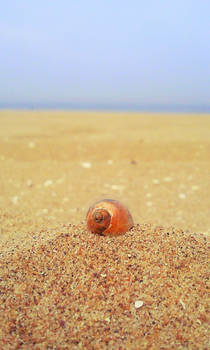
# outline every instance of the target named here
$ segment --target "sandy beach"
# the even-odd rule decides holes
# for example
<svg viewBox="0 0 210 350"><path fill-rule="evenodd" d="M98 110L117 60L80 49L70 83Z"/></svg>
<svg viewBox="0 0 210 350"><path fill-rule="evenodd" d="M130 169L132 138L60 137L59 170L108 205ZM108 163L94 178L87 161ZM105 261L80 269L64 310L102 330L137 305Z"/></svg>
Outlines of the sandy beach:
<svg viewBox="0 0 210 350"><path fill-rule="evenodd" d="M161 114L61 111L2 111L0 113L0 349L185 349L208 349L208 281L209 277L208 258L208 244L210 232L210 141L209 137L210 115ZM119 200L127 206L132 214L135 225L131 231L119 237L100 237L87 231L85 219L89 205L102 198L113 198Z"/></svg>

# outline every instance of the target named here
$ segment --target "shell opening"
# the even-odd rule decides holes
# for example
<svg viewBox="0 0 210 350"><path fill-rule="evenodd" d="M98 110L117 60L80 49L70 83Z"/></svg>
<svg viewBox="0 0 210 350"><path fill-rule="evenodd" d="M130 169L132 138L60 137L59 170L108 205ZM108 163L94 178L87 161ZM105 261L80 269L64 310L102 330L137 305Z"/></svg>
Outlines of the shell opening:
<svg viewBox="0 0 210 350"><path fill-rule="evenodd" d="M95 232L99 234L101 234L109 227L111 219L111 216L107 210L100 208L102 209L98 208L100 209L96 209L93 213L92 218L95 223Z"/></svg>

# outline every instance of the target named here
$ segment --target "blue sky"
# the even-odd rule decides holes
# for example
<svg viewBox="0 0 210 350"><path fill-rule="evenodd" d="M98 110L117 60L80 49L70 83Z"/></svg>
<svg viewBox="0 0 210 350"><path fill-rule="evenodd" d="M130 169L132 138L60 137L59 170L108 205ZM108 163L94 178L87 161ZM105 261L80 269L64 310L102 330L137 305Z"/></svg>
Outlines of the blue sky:
<svg viewBox="0 0 210 350"><path fill-rule="evenodd" d="M146 1L136 0L103 0L53 0L7 0L0 3L0 104L21 103L58 103L120 105L163 104L196 105L210 105L210 0L150 0Z"/></svg>

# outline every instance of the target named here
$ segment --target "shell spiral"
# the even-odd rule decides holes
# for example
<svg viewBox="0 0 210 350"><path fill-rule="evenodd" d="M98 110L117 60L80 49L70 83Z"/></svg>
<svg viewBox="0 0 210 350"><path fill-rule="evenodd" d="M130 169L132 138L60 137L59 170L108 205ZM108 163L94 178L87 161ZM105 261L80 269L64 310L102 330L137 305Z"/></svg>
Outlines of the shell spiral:
<svg viewBox="0 0 210 350"><path fill-rule="evenodd" d="M89 230L93 233L103 235L118 235L122 234L126 232L132 228L134 223L131 215L129 211L123 204L116 200L108 199L104 199L95 203L89 208L86 219L87 219L87 226Z"/></svg>

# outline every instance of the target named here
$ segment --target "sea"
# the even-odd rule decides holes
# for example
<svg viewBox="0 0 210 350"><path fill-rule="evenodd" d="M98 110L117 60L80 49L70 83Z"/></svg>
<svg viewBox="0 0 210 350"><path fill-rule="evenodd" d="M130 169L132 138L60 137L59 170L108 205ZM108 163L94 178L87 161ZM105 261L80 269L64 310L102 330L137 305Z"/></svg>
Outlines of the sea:
<svg viewBox="0 0 210 350"><path fill-rule="evenodd" d="M134 112L171 113L187 113L206 114L210 114L210 105L168 105L146 104L137 105L135 104L101 104L93 103L89 104L85 103L42 103L38 102L36 103L32 102L16 103L0 103L0 109L29 110L70 110L99 111Z"/></svg>

